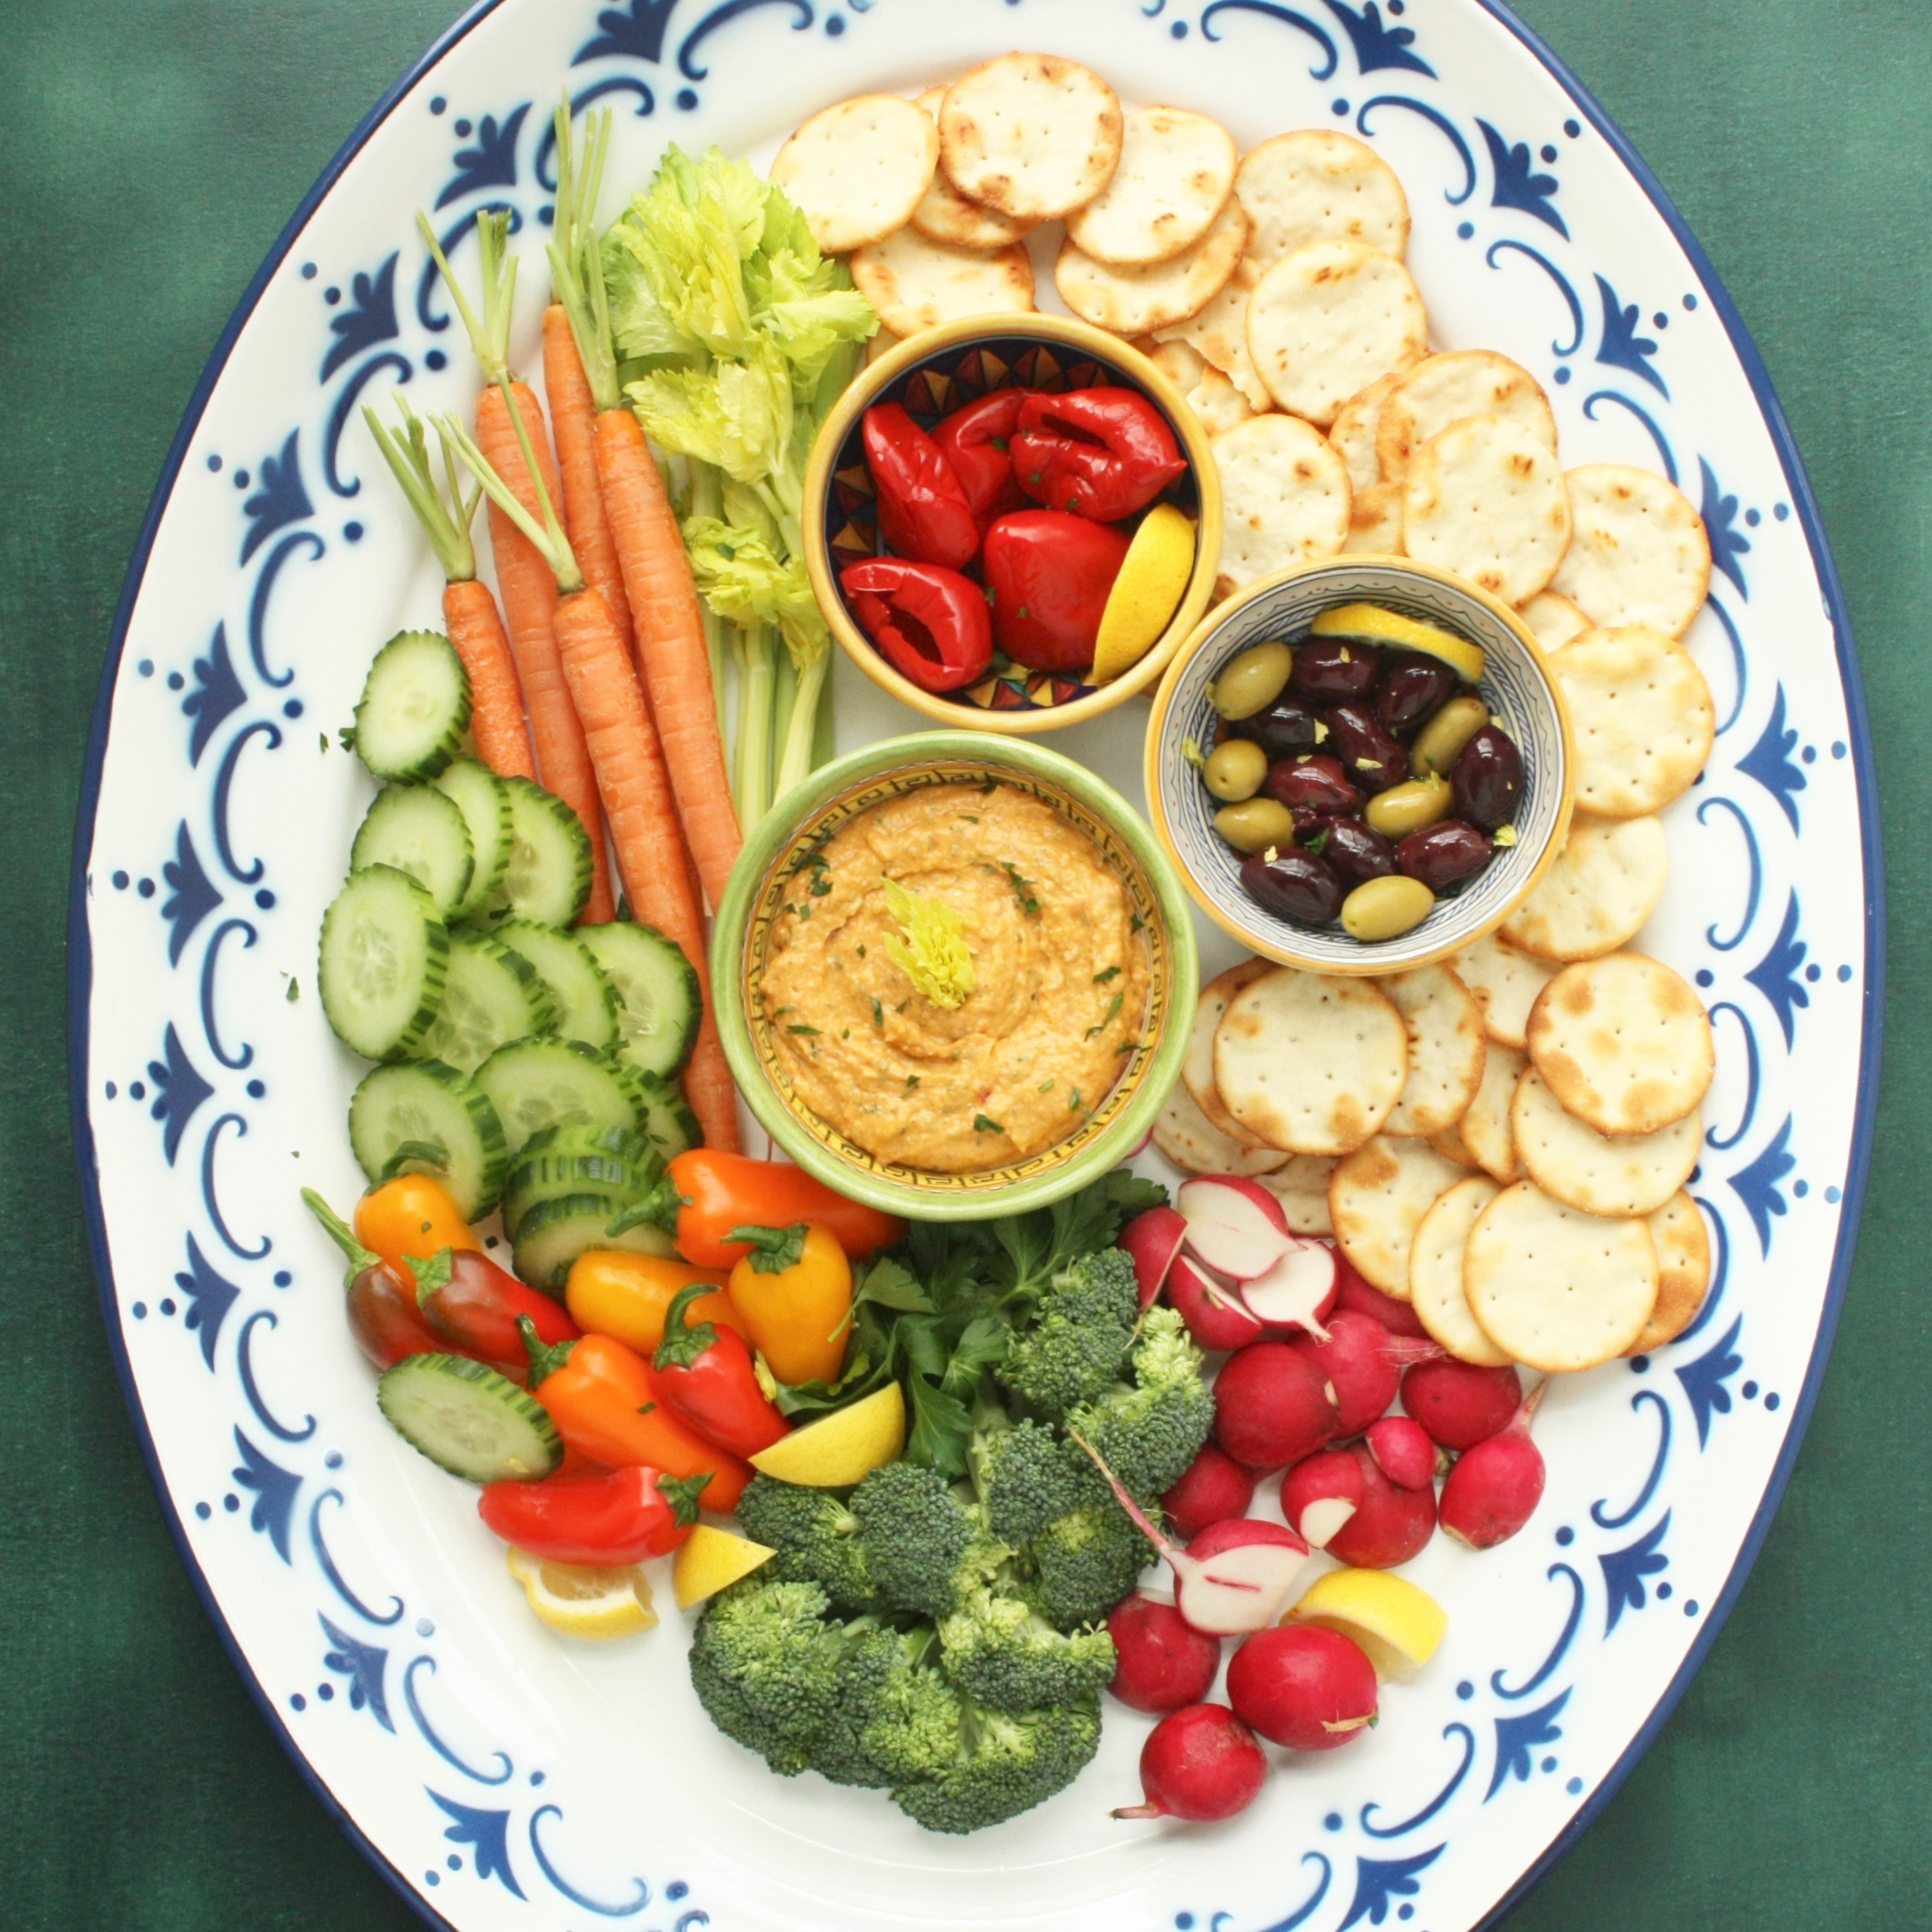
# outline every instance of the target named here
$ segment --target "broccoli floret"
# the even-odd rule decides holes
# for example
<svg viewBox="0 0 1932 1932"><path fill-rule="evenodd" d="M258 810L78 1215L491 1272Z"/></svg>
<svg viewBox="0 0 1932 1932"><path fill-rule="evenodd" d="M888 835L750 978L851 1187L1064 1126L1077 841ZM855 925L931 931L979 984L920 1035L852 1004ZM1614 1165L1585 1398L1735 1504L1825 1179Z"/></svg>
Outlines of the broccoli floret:
<svg viewBox="0 0 1932 1932"><path fill-rule="evenodd" d="M868 1731L880 1720L890 1684L908 1668L904 1642L898 1631L866 1618L845 1625L836 1705L824 1728L818 1733L811 1746L811 1766L832 1782L860 1787L885 1788L902 1775L896 1765L884 1762L868 1743Z"/></svg>
<svg viewBox="0 0 1932 1932"><path fill-rule="evenodd" d="M1201 1375L1202 1356L1176 1310L1161 1306L1148 1311L1132 1354L1133 1386L1119 1383L1068 1415L1066 1426L1092 1445L1131 1493L1142 1499L1160 1496L1185 1472L1210 1432L1215 1418L1214 1399Z"/></svg>
<svg viewBox="0 0 1932 1932"><path fill-rule="evenodd" d="M1036 1534L1052 1520L1074 1506L1091 1486L1082 1484L1078 1471L1070 1464L1066 1447L1049 1429L1028 1420L1013 1425L1000 1411L982 1414L968 1452L969 1468L992 1532L1002 1540L1016 1546Z"/></svg>
<svg viewBox="0 0 1932 1932"><path fill-rule="evenodd" d="M1065 1787L1091 1760L1098 1745L1100 1718L1093 1700L1016 1713L994 1711L967 1700L962 1701L952 1762L936 1775L902 1783L892 1792L896 1802L920 1825L936 1832L968 1833L1003 1821L1030 1809Z"/></svg>
<svg viewBox="0 0 1932 1932"><path fill-rule="evenodd" d="M1111 1496L1083 1503L1052 1522L1021 1552L1034 1573L1030 1594L1043 1617L1062 1631L1098 1621L1133 1588L1141 1573L1156 1554L1153 1546Z"/></svg>
<svg viewBox="0 0 1932 1932"><path fill-rule="evenodd" d="M1138 1302L1132 1259L1121 1250L1110 1248L1082 1256L1053 1276L1040 1300L1034 1324L1015 1334L996 1372L1003 1385L1040 1414L1057 1420L1077 1406L1098 1397L1118 1376L1132 1342Z"/></svg>
<svg viewBox="0 0 1932 1932"><path fill-rule="evenodd" d="M974 1538L974 1522L942 1474L902 1460L876 1468L860 1482L851 1497L850 1512L858 1522L868 1568L886 1600L896 1609L937 1616L949 1610L960 1582L957 1573Z"/></svg>
<svg viewBox="0 0 1932 1932"><path fill-rule="evenodd" d="M971 1592L938 1627L944 1670L963 1692L980 1703L1010 1712L1074 1702L1094 1696L1112 1674L1116 1655L1112 1640L1104 1628L1090 1628L1062 1635L1030 1603L982 1586Z"/></svg>
<svg viewBox="0 0 1932 1932"><path fill-rule="evenodd" d="M764 1756L773 1770L783 1775L795 1775L812 1762L812 1745L836 1712L845 1642L843 1628L824 1621L829 1604L824 1590L810 1582L766 1581L762 1570L716 1596L696 1627L688 1658L692 1681L700 1702L721 1731Z"/></svg>
<svg viewBox="0 0 1932 1932"><path fill-rule="evenodd" d="M873 1717L864 1730L861 1744L868 1757L882 1772L881 1783L893 1785L940 1774L952 1763L957 1752L962 1708L958 1696L938 1670L928 1661L935 1640L932 1625L920 1625L901 1636L898 1661L880 1686Z"/></svg>
<svg viewBox="0 0 1932 1932"><path fill-rule="evenodd" d="M871 1575L857 1517L829 1491L784 1483L760 1474L746 1486L736 1507L740 1526L748 1537L778 1552L762 1574L771 1580L817 1583L824 1588L832 1610L852 1615L886 1608L884 1600Z"/></svg>

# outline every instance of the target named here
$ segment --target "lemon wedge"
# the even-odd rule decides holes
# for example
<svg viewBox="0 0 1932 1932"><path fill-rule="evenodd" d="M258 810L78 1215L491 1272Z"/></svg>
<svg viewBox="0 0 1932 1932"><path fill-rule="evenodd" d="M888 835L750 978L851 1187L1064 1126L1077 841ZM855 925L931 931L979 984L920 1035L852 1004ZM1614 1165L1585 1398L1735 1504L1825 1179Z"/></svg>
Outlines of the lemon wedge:
<svg viewBox="0 0 1932 1932"><path fill-rule="evenodd" d="M904 1397L896 1381L845 1408L836 1411L784 1436L750 1459L755 1468L778 1480L809 1486L840 1486L855 1484L871 1470L895 1460L902 1453L906 1436Z"/></svg>
<svg viewBox="0 0 1932 1932"><path fill-rule="evenodd" d="M1316 636L1337 636L1388 644L1430 655L1449 664L1466 682L1480 682L1486 663L1481 648L1445 629L1364 602L1333 607L1319 613L1310 622L1310 632Z"/></svg>
<svg viewBox="0 0 1932 1932"><path fill-rule="evenodd" d="M657 1624L650 1586L640 1566L593 1568L542 1561L513 1546L507 1550L509 1571L524 1587L530 1606L539 1619L554 1630L580 1638L604 1640L641 1633Z"/></svg>
<svg viewBox="0 0 1932 1932"><path fill-rule="evenodd" d="M1414 1676L1435 1652L1447 1628L1447 1613L1436 1600L1412 1582L1384 1570L1344 1568L1325 1574L1316 1582L1281 1620L1284 1622L1311 1623L1334 1630L1356 1642L1367 1654L1379 1679L1403 1681Z"/></svg>
<svg viewBox="0 0 1932 1932"><path fill-rule="evenodd" d="M682 1610L719 1592L768 1562L776 1553L770 1548L742 1537L700 1524L676 1552L672 1570L676 1605Z"/></svg>
<svg viewBox="0 0 1932 1932"><path fill-rule="evenodd" d="M1096 686L1114 680L1139 660L1162 634L1180 602L1195 566L1195 526L1181 511L1171 504L1156 504L1142 519L1110 592L1096 637L1094 658L1087 681Z"/></svg>

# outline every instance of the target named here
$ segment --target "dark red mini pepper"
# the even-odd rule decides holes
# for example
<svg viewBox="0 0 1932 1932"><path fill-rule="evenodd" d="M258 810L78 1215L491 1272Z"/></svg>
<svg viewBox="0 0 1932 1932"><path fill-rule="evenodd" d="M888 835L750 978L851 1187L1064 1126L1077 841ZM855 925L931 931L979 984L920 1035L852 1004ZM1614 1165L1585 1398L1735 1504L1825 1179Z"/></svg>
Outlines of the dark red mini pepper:
<svg viewBox="0 0 1932 1932"><path fill-rule="evenodd" d="M1034 502L1102 522L1120 520L1144 507L1187 467L1172 430L1159 410L1138 393L1122 387L1100 386L1058 394L1026 392L1011 447L1013 470L1019 486Z"/></svg>
<svg viewBox="0 0 1932 1932"><path fill-rule="evenodd" d="M698 1515L698 1495L710 1478L705 1472L674 1480L647 1466L632 1466L597 1475L554 1477L539 1483L502 1481L484 1485L478 1497L478 1513L486 1526L504 1540L541 1560L594 1567L625 1566L670 1552L686 1540Z"/></svg>
<svg viewBox="0 0 1932 1932"><path fill-rule="evenodd" d="M314 1190L304 1189L302 1196L323 1228L340 1248L350 1262L344 1280L346 1318L352 1335L365 1358L378 1369L386 1369L410 1354L449 1353L448 1345L429 1328L418 1306L414 1288L405 1276L358 1242L351 1230Z"/></svg>
<svg viewBox="0 0 1932 1932"><path fill-rule="evenodd" d="M1116 528L1060 510L1038 509L1013 512L997 519L988 529L982 558L985 574L993 595L992 630L1002 650L1018 662L1035 670L1067 673L1089 667L1108 597L1127 553L1130 539Z"/></svg>
<svg viewBox="0 0 1932 1932"><path fill-rule="evenodd" d="M652 1358L652 1387L660 1400L690 1427L721 1446L748 1460L790 1432L790 1424L765 1396L758 1379L748 1345L740 1334L705 1320L686 1325L686 1311L692 1300L716 1290L710 1283L695 1282L680 1289L666 1310L664 1336Z"/></svg>
<svg viewBox="0 0 1932 1932"><path fill-rule="evenodd" d="M443 1343L488 1361L520 1383L527 1375L528 1357L518 1325L519 1316L529 1316L541 1340L548 1345L577 1339L583 1331L554 1298L524 1283L479 1252L442 1249L426 1260L409 1257L417 1280L416 1298L423 1316Z"/></svg>
<svg viewBox="0 0 1932 1932"><path fill-rule="evenodd" d="M932 438L960 484L974 514L982 526L998 514L1024 507L1027 501L1013 476L1010 445L1027 392L1016 386L992 392L946 416L934 428Z"/></svg>
<svg viewBox="0 0 1932 1932"><path fill-rule="evenodd" d="M978 586L954 569L896 557L876 557L848 566L839 578L857 622L892 667L926 692L944 692L961 688L984 676L992 662L992 632L985 594Z"/></svg>
<svg viewBox="0 0 1932 1932"><path fill-rule="evenodd" d="M971 560L980 545L980 527L960 482L934 440L899 404L875 404L866 411L862 422L862 439L874 489L879 527L888 550L896 556L958 568Z"/></svg>

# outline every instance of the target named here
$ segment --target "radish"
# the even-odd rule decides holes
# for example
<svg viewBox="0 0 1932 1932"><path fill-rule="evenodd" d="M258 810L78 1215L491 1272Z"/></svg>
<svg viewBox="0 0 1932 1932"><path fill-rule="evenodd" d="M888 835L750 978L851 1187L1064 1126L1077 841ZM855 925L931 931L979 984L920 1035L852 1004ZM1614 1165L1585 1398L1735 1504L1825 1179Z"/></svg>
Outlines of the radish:
<svg viewBox="0 0 1932 1932"><path fill-rule="evenodd" d="M1195 1822L1212 1822L1234 1816L1254 1800L1267 1774L1267 1761L1252 1731L1226 1706L1200 1702L1177 1710L1162 1719L1144 1742L1138 1762L1145 1801L1140 1805L1116 1809L1112 1815L1124 1820L1172 1816Z"/></svg>
<svg viewBox="0 0 1932 1932"><path fill-rule="evenodd" d="M1236 1715L1263 1737L1296 1750L1313 1751L1336 1749L1374 1723L1377 1714L1377 1685L1373 1666L1360 1646L1337 1631L1310 1624L1274 1628L1256 1634L1242 1643L1229 1663L1226 1693Z"/></svg>
<svg viewBox="0 0 1932 1932"><path fill-rule="evenodd" d="M1312 1354L1300 1346L1264 1340L1241 1348L1224 1366L1214 1386L1216 1406L1216 1438L1228 1455L1252 1469L1264 1470L1285 1466L1323 1446L1336 1433L1339 1412L1336 1389Z"/></svg>
<svg viewBox="0 0 1932 1932"><path fill-rule="evenodd" d="M1365 1444L1358 1442L1343 1452L1354 1458L1361 1480L1361 1496L1355 1510L1327 1541L1328 1553L1354 1568L1394 1568L1416 1556L1427 1543L1436 1523L1436 1497L1432 1484L1416 1490L1402 1487L1388 1480Z"/></svg>
<svg viewBox="0 0 1932 1932"><path fill-rule="evenodd" d="M1129 1254L1133 1262L1138 1284L1139 1306L1143 1312L1158 1298L1172 1264L1179 1252L1186 1232L1186 1222L1176 1209L1164 1205L1150 1208L1129 1221L1121 1230L1116 1244Z"/></svg>
<svg viewBox="0 0 1932 1932"><path fill-rule="evenodd" d="M1211 1268L1238 1282L1263 1276L1288 1250L1292 1242L1280 1202L1258 1182L1238 1176L1194 1178L1180 1184L1174 1204L1187 1223L1187 1245L1192 1253Z"/></svg>
<svg viewBox="0 0 1932 1932"><path fill-rule="evenodd" d="M1204 1444L1188 1468L1161 1498L1162 1510L1176 1534L1190 1539L1212 1524L1246 1516L1255 1490L1255 1478L1212 1442Z"/></svg>
<svg viewBox="0 0 1932 1932"><path fill-rule="evenodd" d="M1436 1442L1451 1451L1465 1451L1509 1426L1523 1397L1514 1366L1484 1367L1446 1358L1410 1366L1402 1380L1402 1408L1423 1426Z"/></svg>
<svg viewBox="0 0 1932 1932"><path fill-rule="evenodd" d="M1439 1450L1425 1430L1409 1417L1385 1416L1369 1426L1365 1436L1366 1444L1378 1466L1390 1481L1403 1488L1419 1490L1430 1485L1436 1478Z"/></svg>
<svg viewBox="0 0 1932 1932"><path fill-rule="evenodd" d="M1446 1532L1475 1550L1489 1549L1517 1534L1534 1511L1544 1490L1546 1466L1541 1454L1531 1438L1531 1424L1550 1382L1546 1376L1522 1401L1508 1428L1466 1450L1450 1470L1441 1500L1441 1522Z"/></svg>
<svg viewBox="0 0 1932 1932"><path fill-rule="evenodd" d="M1274 1330L1299 1329L1324 1341L1329 1331L1322 1325L1336 1298L1337 1280L1334 1250L1325 1242L1309 1238L1294 1238L1286 1251L1264 1274L1244 1283L1240 1293L1246 1306Z"/></svg>
<svg viewBox="0 0 1932 1932"><path fill-rule="evenodd" d="M1315 1363L1334 1388L1339 1409L1335 1434L1345 1437L1358 1434L1388 1409L1396 1394L1401 1371L1392 1357L1391 1336L1381 1324L1357 1311L1339 1308L1331 1316L1325 1337L1299 1340L1293 1345Z"/></svg>
<svg viewBox="0 0 1932 1932"><path fill-rule="evenodd" d="M1427 1330L1408 1304L1384 1294L1366 1280L1338 1250L1336 1257L1338 1281L1337 1306L1367 1315L1392 1334L1428 1340Z"/></svg>
<svg viewBox="0 0 1932 1932"><path fill-rule="evenodd" d="M1235 1350L1264 1336L1264 1325L1246 1306L1234 1286L1184 1252L1172 1262L1165 1286L1168 1301L1181 1316L1195 1341L1203 1348L1217 1351Z"/></svg>
<svg viewBox="0 0 1932 1932"><path fill-rule="evenodd" d="M1172 1598L1138 1589L1114 1606L1106 1621L1116 1648L1116 1668L1108 1687L1118 1700L1136 1710L1160 1714L1200 1701L1210 1690L1220 1662L1220 1638L1193 1628L1180 1614Z"/></svg>
<svg viewBox="0 0 1932 1932"><path fill-rule="evenodd" d="M1322 1450L1298 1462L1283 1477L1280 1500L1284 1516L1312 1547L1323 1550L1361 1504L1364 1484L1357 1458L1346 1448Z"/></svg>

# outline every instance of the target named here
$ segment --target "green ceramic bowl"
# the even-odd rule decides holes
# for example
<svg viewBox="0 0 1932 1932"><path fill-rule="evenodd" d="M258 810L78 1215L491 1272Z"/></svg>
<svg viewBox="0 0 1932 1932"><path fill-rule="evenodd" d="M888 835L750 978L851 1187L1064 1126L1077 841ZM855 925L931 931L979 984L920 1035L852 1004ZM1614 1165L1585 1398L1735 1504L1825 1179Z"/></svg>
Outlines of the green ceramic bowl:
<svg viewBox="0 0 1932 1932"><path fill-rule="evenodd" d="M1197 996L1197 964L1190 908L1178 877L1145 824L1112 788L1065 755L1027 742L971 731L931 731L878 742L838 759L783 798L748 841L734 868L715 924L711 953L713 999L723 1045L734 1077L755 1116L792 1160L838 1191L892 1214L926 1220L968 1220L1034 1208L1066 1196L1120 1162L1141 1144L1178 1071ZM1040 799L1097 844L1124 884L1143 922L1150 957L1148 1009L1140 1041L1107 1098L1066 1138L1023 1160L969 1174L946 1174L884 1162L850 1140L793 1091L785 1054L756 994L772 928L802 859L822 838L868 808L923 785L992 778Z"/></svg>

